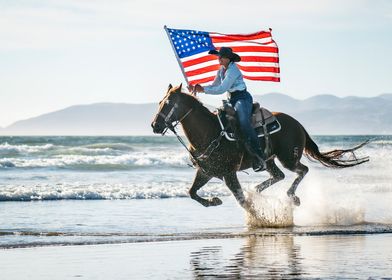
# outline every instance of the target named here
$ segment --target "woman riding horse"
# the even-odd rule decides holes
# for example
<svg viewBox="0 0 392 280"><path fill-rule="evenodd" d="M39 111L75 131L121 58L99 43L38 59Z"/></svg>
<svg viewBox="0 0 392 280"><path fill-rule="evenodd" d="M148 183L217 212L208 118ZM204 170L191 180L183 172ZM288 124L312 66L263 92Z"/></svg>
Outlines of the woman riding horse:
<svg viewBox="0 0 392 280"><path fill-rule="evenodd" d="M261 144L255 131L251 124L251 119L253 99L249 92L247 91L243 76L235 62L239 62L241 60L240 56L233 52L231 48L225 47L221 47L219 51L212 50L208 53L218 55L218 60L221 67L218 71L216 76L212 85L203 87L197 83L195 86L190 85L188 88L191 92L203 92L214 95L221 94L227 91L228 93L228 100L236 112L240 130L244 139L245 146L254 157L253 162L253 168L255 172L265 170L266 166L264 161L265 157Z"/></svg>
<svg viewBox="0 0 392 280"><path fill-rule="evenodd" d="M217 116L201 104L194 96L182 92L181 86L173 88L170 84L165 96L159 104L159 109L151 125L154 133L164 134L168 128L175 131L173 123L181 123L185 134L190 144L188 150L197 169L196 175L191 188L189 191L191 198L206 206L214 206L219 205L223 202L217 197L206 199L199 196L196 192L214 177L223 179L242 207L247 208L245 197L236 173L252 166L252 160L242 145L225 139L222 133ZM354 151L366 144L366 142L351 149L341 150L337 149L327 152L321 153L318 147L300 123L289 115L282 113L273 113L281 125L281 130L271 135L271 148L273 156L268 159L266 163L270 178L255 187L260 192L284 178L284 174L273 161L277 157L284 167L298 175L287 192L288 196L292 198L296 205L300 205L300 200L295 194L298 185L308 171L308 167L300 162L303 153L328 167L337 168L351 167L368 161L368 157L360 158L355 157ZM343 158L347 154L352 155L352 158Z"/></svg>

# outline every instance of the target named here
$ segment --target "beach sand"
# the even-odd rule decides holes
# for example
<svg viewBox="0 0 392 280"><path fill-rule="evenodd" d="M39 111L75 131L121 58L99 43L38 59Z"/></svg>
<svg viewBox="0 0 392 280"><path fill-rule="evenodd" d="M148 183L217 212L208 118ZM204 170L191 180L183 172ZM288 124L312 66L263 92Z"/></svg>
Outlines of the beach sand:
<svg viewBox="0 0 392 280"><path fill-rule="evenodd" d="M252 235L240 238L190 240L77 246L56 246L10 249L0 249L1 279L157 279L304 279L324 278L335 279L343 278L366 279L392 278L392 234L321 235L312 236L276 234L274 235Z"/></svg>

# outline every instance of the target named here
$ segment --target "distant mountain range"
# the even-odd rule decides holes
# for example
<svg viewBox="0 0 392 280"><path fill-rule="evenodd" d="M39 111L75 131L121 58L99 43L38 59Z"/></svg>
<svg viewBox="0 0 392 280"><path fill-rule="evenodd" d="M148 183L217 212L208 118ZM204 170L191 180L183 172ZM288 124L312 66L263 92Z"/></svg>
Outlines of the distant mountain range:
<svg viewBox="0 0 392 280"><path fill-rule="evenodd" d="M303 100L299 100L280 93L272 93L260 96L254 96L254 100L259 102L262 106L273 111L285 112L300 121L310 134L316 135L333 134L345 134L349 135L362 134L392 134L392 94L384 94L373 98L351 97L340 98L332 95L319 95ZM156 103L136 104L112 103L98 103L96 104L71 106L65 109L45 114L29 119L18 121L7 127L0 129L0 135L152 135L150 124L158 107Z"/></svg>

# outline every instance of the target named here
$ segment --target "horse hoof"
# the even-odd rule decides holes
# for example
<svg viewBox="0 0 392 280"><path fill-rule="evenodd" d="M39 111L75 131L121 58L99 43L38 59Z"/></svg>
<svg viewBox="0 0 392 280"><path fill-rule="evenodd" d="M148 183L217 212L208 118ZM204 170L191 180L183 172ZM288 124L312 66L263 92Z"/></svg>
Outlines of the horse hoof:
<svg viewBox="0 0 392 280"><path fill-rule="evenodd" d="M222 204L221 198L220 200L218 197L213 197L210 201L209 199L210 205L211 206L217 206Z"/></svg>
<svg viewBox="0 0 392 280"><path fill-rule="evenodd" d="M291 198L292 201L295 206L300 206L300 200L298 196L297 196L293 193L287 192L288 197Z"/></svg>
<svg viewBox="0 0 392 280"><path fill-rule="evenodd" d="M268 187L266 186L257 186L256 188L256 192L260 193L266 189Z"/></svg>
<svg viewBox="0 0 392 280"><path fill-rule="evenodd" d="M291 196L293 202L295 206L300 206L300 201L299 197L294 195L295 196Z"/></svg>

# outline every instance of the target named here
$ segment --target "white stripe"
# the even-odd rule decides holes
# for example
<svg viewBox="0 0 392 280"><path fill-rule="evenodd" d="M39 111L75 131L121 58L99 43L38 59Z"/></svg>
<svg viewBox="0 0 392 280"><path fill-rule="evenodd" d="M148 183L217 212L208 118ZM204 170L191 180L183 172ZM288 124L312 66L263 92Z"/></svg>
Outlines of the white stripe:
<svg viewBox="0 0 392 280"><path fill-rule="evenodd" d="M211 60L213 61L209 61L197 64L192 66L186 67L184 68L185 72L194 70L214 65L219 65L218 61L216 60Z"/></svg>
<svg viewBox="0 0 392 280"><path fill-rule="evenodd" d="M264 57L278 57L278 53L264 52L238 52L236 53L242 57L245 56Z"/></svg>
<svg viewBox="0 0 392 280"><path fill-rule="evenodd" d="M257 77L280 77L280 73L270 72L250 72L242 71L241 69L241 71L244 76Z"/></svg>
<svg viewBox="0 0 392 280"><path fill-rule="evenodd" d="M269 62L240 62L236 63L240 66L244 66L245 67L249 66L264 67L275 67L279 68L279 63Z"/></svg>
<svg viewBox="0 0 392 280"><path fill-rule="evenodd" d="M226 42L213 42L213 45L216 47L220 47L224 46L228 47L243 46L261 46L259 45L266 46L275 46L277 45L273 43L272 44L271 39L266 40L265 38L261 39L251 40L246 40Z"/></svg>
<svg viewBox="0 0 392 280"><path fill-rule="evenodd" d="M271 41L272 40L272 36L262 37L260 35L246 34L237 34L239 35L234 34L230 35L226 34L221 34L211 33L209 34L212 39L216 37L219 41L220 40L223 38L227 39L228 40L238 40L238 41L242 40L246 40L246 37L260 37L262 38L254 39L252 40L267 40ZM232 39L234 38L239 38L237 39ZM251 36L252 35L254 36Z"/></svg>
<svg viewBox="0 0 392 280"><path fill-rule="evenodd" d="M196 75L189 77L188 76L188 81L191 81L205 78L210 77L215 77L217 72L218 71L209 71L211 72L207 72L202 74Z"/></svg>
<svg viewBox="0 0 392 280"><path fill-rule="evenodd" d="M179 59L183 62L184 62L195 59L199 58L210 55L208 53L208 51L200 53L187 57L186 57Z"/></svg>

